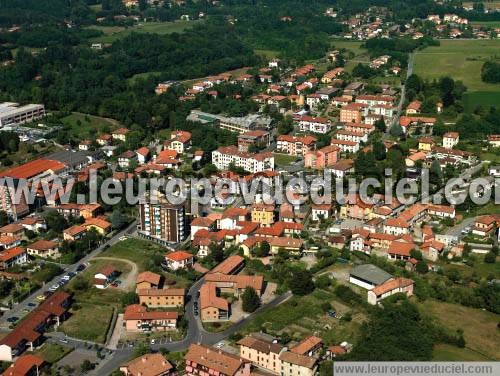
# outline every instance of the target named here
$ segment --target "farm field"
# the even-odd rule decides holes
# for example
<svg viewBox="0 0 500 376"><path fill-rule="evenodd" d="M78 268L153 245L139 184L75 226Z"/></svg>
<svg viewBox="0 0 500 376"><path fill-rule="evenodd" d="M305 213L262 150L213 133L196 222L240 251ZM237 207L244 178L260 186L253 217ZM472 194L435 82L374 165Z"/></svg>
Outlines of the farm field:
<svg viewBox="0 0 500 376"><path fill-rule="evenodd" d="M498 346L500 339L500 334L497 328L499 315L483 310L466 307L460 305L428 300L419 305L424 313L433 317L442 325L452 331L460 329L464 330L464 336L466 344L466 349L459 349L452 346L439 350L437 356L441 358L454 353L461 357L463 351L468 350L471 357L475 354L474 360L483 360L487 358L491 360L500 360L500 349Z"/></svg>
<svg viewBox="0 0 500 376"><path fill-rule="evenodd" d="M91 42L96 43L112 43L117 40L126 36L133 32L146 33L152 33L161 35L165 35L177 32L180 33L190 27L192 27L204 21L201 20L187 21L179 20L172 22L156 22L140 23L134 26L126 28L127 27L113 26L90 26L91 29L102 31L104 35L91 39Z"/></svg>
<svg viewBox="0 0 500 376"><path fill-rule="evenodd" d="M468 90L464 100L467 111L473 110L477 105L482 104L487 105L493 103L498 103L498 99L500 95L500 84L492 84L486 83L481 80L481 69L484 62L492 58L500 58L500 40L440 40L441 45L430 47L416 53L415 60L415 67L414 72L425 79L438 79L443 76L449 76L456 80L460 80L467 86Z"/></svg>

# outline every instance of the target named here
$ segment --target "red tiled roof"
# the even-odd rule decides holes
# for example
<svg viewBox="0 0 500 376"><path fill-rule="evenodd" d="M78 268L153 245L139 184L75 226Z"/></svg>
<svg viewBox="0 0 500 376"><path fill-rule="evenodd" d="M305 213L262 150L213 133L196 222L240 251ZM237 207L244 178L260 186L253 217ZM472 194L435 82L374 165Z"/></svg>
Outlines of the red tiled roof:
<svg viewBox="0 0 500 376"><path fill-rule="evenodd" d="M25 355L19 357L10 367L5 370L2 376L24 376L31 375L33 369L41 367L44 363L44 360L36 355L29 354Z"/></svg>
<svg viewBox="0 0 500 376"><path fill-rule="evenodd" d="M165 255L165 259L166 258L173 261L181 261L193 258L193 255L190 253L185 251L179 250L180 251L175 251L171 253Z"/></svg>
<svg viewBox="0 0 500 376"><path fill-rule="evenodd" d="M24 164L4 171L0 173L0 177L10 177L14 179L28 179L50 170L56 173L68 167L65 164L58 161L46 159L37 159L30 162Z"/></svg>

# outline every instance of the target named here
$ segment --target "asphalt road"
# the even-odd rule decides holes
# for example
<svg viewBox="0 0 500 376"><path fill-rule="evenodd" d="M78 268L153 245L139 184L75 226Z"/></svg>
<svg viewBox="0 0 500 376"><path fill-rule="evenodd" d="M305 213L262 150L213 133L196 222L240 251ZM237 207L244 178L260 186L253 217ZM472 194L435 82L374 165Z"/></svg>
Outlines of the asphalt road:
<svg viewBox="0 0 500 376"><path fill-rule="evenodd" d="M19 303L14 305L10 310L6 311L0 319L0 326L8 328L9 324L6 320L11 317L21 317L27 314L22 310L27 309L31 310L34 308L29 306L29 304L33 304L38 305L39 301L36 300L36 297L43 294L48 291L51 286L57 284L61 278L68 273L71 272L75 273L79 265L85 263L103 251L107 245L111 246L117 243L122 236L133 233L136 228L136 223L135 221L123 230L114 235L114 236L102 244L97 248L81 259L77 263L70 265L61 265L64 271L63 273L55 277L50 281L45 283L41 288L32 292L26 299Z"/></svg>

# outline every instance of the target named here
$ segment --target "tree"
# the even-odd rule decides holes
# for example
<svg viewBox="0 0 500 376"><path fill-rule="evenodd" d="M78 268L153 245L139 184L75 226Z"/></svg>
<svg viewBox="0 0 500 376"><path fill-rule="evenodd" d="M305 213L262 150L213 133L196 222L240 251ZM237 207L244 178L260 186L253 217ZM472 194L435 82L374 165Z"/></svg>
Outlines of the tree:
<svg viewBox="0 0 500 376"><path fill-rule="evenodd" d="M375 141L373 144L373 152L374 156L377 161L381 161L385 159L386 157L386 150L385 146L382 142L378 141Z"/></svg>
<svg viewBox="0 0 500 376"><path fill-rule="evenodd" d="M242 295L242 308L244 312L246 312L250 313L255 311L260 305L260 299L256 292L253 288L249 286L250 287L246 287Z"/></svg>
<svg viewBox="0 0 500 376"><path fill-rule="evenodd" d="M392 125L389 131L390 134L395 137L401 137L404 133L403 129L401 125L397 123L396 123Z"/></svg>
<svg viewBox="0 0 500 376"><path fill-rule="evenodd" d="M83 291L87 290L90 286L90 285L87 279L86 279L81 276L77 276L74 280L72 285L74 289L79 291Z"/></svg>
<svg viewBox="0 0 500 376"><path fill-rule="evenodd" d="M87 359L85 359L82 363L80 367L82 373L86 373L91 371L95 368L95 364L91 362Z"/></svg>
<svg viewBox="0 0 500 376"><path fill-rule="evenodd" d="M123 306L126 306L139 303L139 298L136 292L127 292L122 296L121 301Z"/></svg>
<svg viewBox="0 0 500 376"><path fill-rule="evenodd" d="M422 274L426 274L428 271L428 266L426 262L422 260L420 261L418 261L415 267L415 269L418 273Z"/></svg>
<svg viewBox="0 0 500 376"><path fill-rule="evenodd" d="M117 209L114 209L110 217L110 219L113 229L118 229L116 230L123 228L126 223L127 223L127 219L125 215L122 213L120 209L116 208Z"/></svg>
<svg viewBox="0 0 500 376"><path fill-rule="evenodd" d="M324 274L319 276L315 279L314 283L317 289L318 288L323 289L327 288L331 285L331 281L330 277L326 274Z"/></svg>
<svg viewBox="0 0 500 376"><path fill-rule="evenodd" d="M496 262L496 256L494 252L488 252L484 257L484 262L492 264Z"/></svg>
<svg viewBox="0 0 500 376"><path fill-rule="evenodd" d="M0 211L0 227L7 225L9 222L8 214L5 211L1 210Z"/></svg>
<svg viewBox="0 0 500 376"><path fill-rule="evenodd" d="M405 83L406 90L411 90L415 93L419 93L422 89L423 87L423 83L421 78L415 74L411 74L408 78Z"/></svg>
<svg viewBox="0 0 500 376"><path fill-rule="evenodd" d="M443 175L441 167L439 161L436 160L432 162L431 167L429 171L429 182L434 185L438 186L442 183Z"/></svg>
<svg viewBox="0 0 500 376"><path fill-rule="evenodd" d="M314 284L312 280L312 276L310 272L306 270L299 269L294 271L293 272L289 281L289 285L291 290L294 295L306 295L314 290Z"/></svg>
<svg viewBox="0 0 500 376"><path fill-rule="evenodd" d="M259 247L256 248L255 252L255 256L260 257L266 257L269 255L270 251L270 246L268 242L266 241L262 241L264 242L261 242Z"/></svg>
<svg viewBox="0 0 500 376"><path fill-rule="evenodd" d="M381 119L376 120L374 124L375 128L380 131L383 132L385 132L387 127L385 123L384 118L379 118Z"/></svg>

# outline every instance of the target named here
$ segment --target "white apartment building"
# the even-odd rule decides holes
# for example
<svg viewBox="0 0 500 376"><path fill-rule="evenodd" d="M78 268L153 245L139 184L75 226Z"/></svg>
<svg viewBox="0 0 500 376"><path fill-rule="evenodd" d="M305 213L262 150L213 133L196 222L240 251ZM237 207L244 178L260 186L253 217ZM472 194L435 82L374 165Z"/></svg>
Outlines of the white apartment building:
<svg viewBox="0 0 500 376"><path fill-rule="evenodd" d="M325 134L331 130L331 121L325 118L307 116L303 116L299 118L298 122L301 132L309 132Z"/></svg>
<svg viewBox="0 0 500 376"><path fill-rule="evenodd" d="M261 172L267 170L274 170L274 158L272 153L259 153L253 154L239 151L236 145L230 145L232 146L222 147L212 152L212 163L220 170L227 170L232 163L237 167L241 167L247 171L253 173Z"/></svg>
<svg viewBox="0 0 500 376"><path fill-rule="evenodd" d="M331 141L331 145L333 145L337 146L345 153L357 153L359 150L359 143L352 141L336 139L332 139Z"/></svg>

